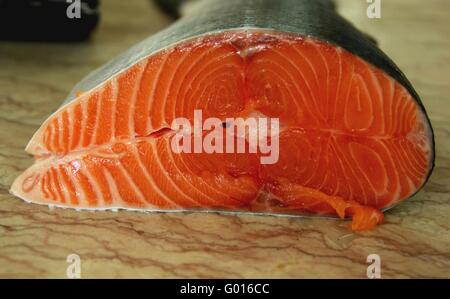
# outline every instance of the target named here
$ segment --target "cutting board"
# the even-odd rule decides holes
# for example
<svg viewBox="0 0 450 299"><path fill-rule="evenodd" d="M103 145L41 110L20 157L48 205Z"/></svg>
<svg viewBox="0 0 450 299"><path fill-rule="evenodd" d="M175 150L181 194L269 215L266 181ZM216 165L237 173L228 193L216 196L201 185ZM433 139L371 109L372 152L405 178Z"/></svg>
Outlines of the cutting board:
<svg viewBox="0 0 450 299"><path fill-rule="evenodd" d="M79 212L28 204L8 194L9 187L15 177L33 162L23 149L33 133L61 101L76 82L89 72L140 40L170 24L171 20L147 0L131 1L109 0L102 3L102 22L90 42L78 44L49 44L0 42L0 277L66 277L68 267L78 262L81 277L160 277L233 278L366 278L374 256L381 261L381 278L429 277L450 277L450 17L450 0L420 0L382 1L381 19L369 19L366 14L368 3L362 0L338 0L340 12L361 29L374 37L385 52L392 57L413 83L427 108L435 129L437 153L436 169L427 186L417 195L386 213L385 223L368 233L351 233L346 221L311 218L291 219L260 216L229 216L197 213L183 214L148 214L133 212Z"/></svg>

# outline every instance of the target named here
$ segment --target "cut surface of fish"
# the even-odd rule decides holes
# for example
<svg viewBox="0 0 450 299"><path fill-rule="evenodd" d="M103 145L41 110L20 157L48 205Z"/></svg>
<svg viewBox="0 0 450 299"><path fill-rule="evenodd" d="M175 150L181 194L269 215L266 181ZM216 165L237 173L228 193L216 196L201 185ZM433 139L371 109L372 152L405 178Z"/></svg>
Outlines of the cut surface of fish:
<svg viewBox="0 0 450 299"><path fill-rule="evenodd" d="M26 149L37 161L15 180L10 192L32 203L78 208L101 209L123 208L149 210L209 210L299 215L327 215L353 218L352 230L367 230L383 220L381 211L413 195L426 182L433 164L433 147L431 128L422 108L404 86L383 71L340 47L311 38L282 33L253 30L238 30L207 35L187 40L148 56L118 73L91 90L85 90L50 116L32 138ZM224 122L229 118L247 118L255 115L279 119L279 158L275 164L260 164L261 153L175 153L170 145L177 132L170 127L175 118L184 118L193 123L195 110L201 110L204 118L216 118Z"/></svg>

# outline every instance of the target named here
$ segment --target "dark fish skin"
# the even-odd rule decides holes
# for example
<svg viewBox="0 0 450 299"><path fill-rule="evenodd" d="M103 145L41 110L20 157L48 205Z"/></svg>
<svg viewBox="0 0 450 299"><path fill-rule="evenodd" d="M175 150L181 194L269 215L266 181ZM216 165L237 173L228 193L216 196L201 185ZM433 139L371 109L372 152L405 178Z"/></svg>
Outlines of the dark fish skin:
<svg viewBox="0 0 450 299"><path fill-rule="evenodd" d="M182 7L185 5L188 5L197 1L198 0L154 0L161 8L174 17L179 17L183 15ZM330 6L333 10L336 6L335 2L332 0L318 0L316 1L321 1L325 4Z"/></svg>
<svg viewBox="0 0 450 299"><path fill-rule="evenodd" d="M125 68L154 53L171 47L177 43L203 35L242 29L271 30L309 37L336 45L363 59L382 70L405 87L418 104L430 127L431 151L431 166L426 181L428 180L434 167L435 155L435 144L433 130L424 106L419 96L409 81L403 73L395 64L373 41L338 14L333 1L327 0L201 0L193 4L189 12L167 28L141 42L124 53L89 75L77 85L65 102L71 101L78 90L89 90L116 74Z"/></svg>

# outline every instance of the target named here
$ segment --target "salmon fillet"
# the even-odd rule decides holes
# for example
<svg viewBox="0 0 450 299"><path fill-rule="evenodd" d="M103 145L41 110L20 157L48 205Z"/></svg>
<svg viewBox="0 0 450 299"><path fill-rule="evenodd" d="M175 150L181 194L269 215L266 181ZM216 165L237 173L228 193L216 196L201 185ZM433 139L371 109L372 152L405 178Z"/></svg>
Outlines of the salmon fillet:
<svg viewBox="0 0 450 299"><path fill-rule="evenodd" d="M351 228L356 231L370 229L383 220L382 211L415 194L425 183L433 167L434 152L431 126L421 104L406 87L387 72L338 45L313 37L271 30L243 28L205 34L181 41L138 59L89 89L81 90L45 121L29 142L26 150L36 158L36 162L16 179L11 188L12 193L28 202L81 209L129 209L151 211L209 211L246 212L285 215L321 215L353 218ZM173 126L174 120L182 118L195 123L195 111L202 111L203 118L216 118L222 123L224 136L229 118L254 119L275 118L279 120L279 132L269 137L271 143L277 138L279 152L276 162L267 164L260 163L264 154L260 149L243 153L205 152L175 152L172 145L180 132ZM250 141L248 135L233 135L235 143L241 142L248 150ZM196 136L190 132L187 141Z"/></svg>

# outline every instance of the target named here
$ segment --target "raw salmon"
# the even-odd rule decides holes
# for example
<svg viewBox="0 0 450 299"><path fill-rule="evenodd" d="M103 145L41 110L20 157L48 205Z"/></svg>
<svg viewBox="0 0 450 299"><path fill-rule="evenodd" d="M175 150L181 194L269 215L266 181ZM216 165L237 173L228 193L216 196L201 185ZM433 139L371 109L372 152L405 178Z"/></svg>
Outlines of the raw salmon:
<svg viewBox="0 0 450 299"><path fill-rule="evenodd" d="M188 210L242 212L284 215L322 215L352 218L352 230L368 230L382 221L384 210L412 196L426 183L434 164L434 141L431 126L421 101L409 82L392 61L361 33L338 15L328 1L269 0L233 1L210 1L199 5L203 9L182 18L171 27L144 41L90 75L76 86L62 107L50 116L33 136L26 149L37 161L14 181L10 192L28 202L81 209L129 209L159 211L184 211ZM268 143L278 142L278 156L274 163L261 163L264 154L261 150L231 153L222 151L175 152L172 145L179 132L172 126L175 119L183 118L194 124L196 111L201 111L203 117L220 120L225 137L228 119L278 119L279 131L268 136ZM252 133L231 135L231 140L249 150ZM196 143L191 131L183 142Z"/></svg>

